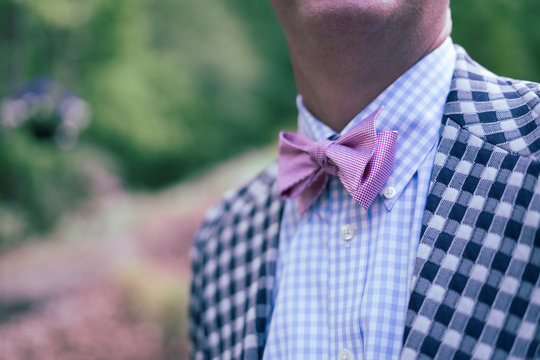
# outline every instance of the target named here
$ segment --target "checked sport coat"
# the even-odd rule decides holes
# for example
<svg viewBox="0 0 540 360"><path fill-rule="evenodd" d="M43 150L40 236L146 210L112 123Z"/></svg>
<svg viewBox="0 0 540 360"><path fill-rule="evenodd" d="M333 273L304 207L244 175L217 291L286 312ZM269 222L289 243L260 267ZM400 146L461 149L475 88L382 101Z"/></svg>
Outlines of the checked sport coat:
<svg viewBox="0 0 540 360"><path fill-rule="evenodd" d="M538 359L540 336L540 181L540 85L496 76L471 60L463 49L456 45L458 55L451 88L447 98L423 222L408 306L401 359ZM276 183L277 167L273 164L244 188L226 193L219 204L209 211L192 248L192 281L190 307L190 333L195 359L261 359L264 350L267 322L271 314L280 225L283 203L277 193Z"/></svg>

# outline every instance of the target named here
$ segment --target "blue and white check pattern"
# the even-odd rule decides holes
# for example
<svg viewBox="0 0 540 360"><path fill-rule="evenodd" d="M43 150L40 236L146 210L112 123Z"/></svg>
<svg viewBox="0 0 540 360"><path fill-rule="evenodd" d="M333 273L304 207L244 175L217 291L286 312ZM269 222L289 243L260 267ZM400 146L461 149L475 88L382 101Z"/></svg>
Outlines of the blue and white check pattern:
<svg viewBox="0 0 540 360"><path fill-rule="evenodd" d="M394 187L396 195L388 200L381 194L367 211L352 200L337 177L331 177L322 195L304 215L300 216L296 200L288 201L285 206L281 228L273 314L270 321L264 356L265 360L292 358L320 359L335 358L341 350L346 349L357 359L396 359L401 351L407 306L417 248L445 100L449 90L456 55L451 40L447 39L440 47L417 63L384 91L341 131L342 135L381 105L385 107L377 122L377 131L397 130L399 134L393 171L385 187ZM299 132L316 140L336 136L335 132L314 118L304 106L299 95ZM354 230L354 238L345 242L339 236L343 225L350 225Z"/></svg>

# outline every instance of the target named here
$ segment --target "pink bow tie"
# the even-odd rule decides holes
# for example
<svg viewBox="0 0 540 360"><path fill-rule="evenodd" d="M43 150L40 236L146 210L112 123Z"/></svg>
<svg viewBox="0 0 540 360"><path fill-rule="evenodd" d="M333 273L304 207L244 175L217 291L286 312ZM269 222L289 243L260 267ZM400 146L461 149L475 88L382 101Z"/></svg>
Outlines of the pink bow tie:
<svg viewBox="0 0 540 360"><path fill-rule="evenodd" d="M303 135L291 132L280 132L278 150L279 154L278 161L279 170L277 182L280 196L284 199L289 199L299 197L300 212L302 213L309 208L322 192L328 180L328 175L337 175L348 192L361 206L367 209L372 203L391 173L394 161L397 136L397 131L387 131L380 133L375 132L375 121L383 109L382 106L337 140L324 140L316 142Z"/></svg>

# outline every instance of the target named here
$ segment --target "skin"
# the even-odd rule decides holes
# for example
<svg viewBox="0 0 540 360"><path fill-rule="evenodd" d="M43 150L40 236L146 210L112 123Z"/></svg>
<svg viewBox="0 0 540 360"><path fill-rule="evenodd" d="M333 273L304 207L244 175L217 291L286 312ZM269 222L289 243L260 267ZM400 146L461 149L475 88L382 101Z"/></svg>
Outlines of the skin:
<svg viewBox="0 0 540 360"><path fill-rule="evenodd" d="M339 131L391 83L424 56L439 46L451 32L449 0L270 0L285 33L298 89L307 108L319 119L334 130Z"/></svg>

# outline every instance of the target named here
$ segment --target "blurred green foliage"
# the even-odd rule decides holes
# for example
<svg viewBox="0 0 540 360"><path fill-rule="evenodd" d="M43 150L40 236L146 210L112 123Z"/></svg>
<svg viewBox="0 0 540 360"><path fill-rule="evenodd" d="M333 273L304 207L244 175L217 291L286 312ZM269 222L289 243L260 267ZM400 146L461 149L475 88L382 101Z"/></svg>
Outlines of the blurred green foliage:
<svg viewBox="0 0 540 360"><path fill-rule="evenodd" d="M22 84L39 75L50 76L70 88L93 108L93 119L78 145L90 151L73 150L67 154L50 144L39 143L21 129L0 130L0 245L5 238L16 239L33 230L47 230L61 213L73 208L85 193L85 165L88 152L102 155L129 188L154 188L168 185L203 167L253 146L272 141L281 127L294 125L295 111L294 104L295 88L283 35L268 1L230 0L224 3L205 0L46 0L0 0L0 98L7 97ZM536 0L479 0L475 1L453 0L454 41L463 45L475 59L493 71L503 75L540 81L540 28L537 24L540 13L540 2Z"/></svg>
<svg viewBox="0 0 540 360"><path fill-rule="evenodd" d="M475 1L457 0L451 0L453 27L452 36L455 42L463 46L474 59L490 70L503 76L540 82L540 1L536 0L479 0Z"/></svg>
<svg viewBox="0 0 540 360"><path fill-rule="evenodd" d="M279 30L268 4L243 15L254 21L246 22L222 3L191 0L74 1L70 0L0 0L0 98L7 97L20 86L36 76L47 75L70 87L93 108L93 120L81 139L83 146L97 148L115 162L114 168L129 188L154 188L167 185L205 166L246 149L273 140L280 126L292 119L294 88L285 56L284 40L278 37L272 43L280 51L269 50L269 42ZM33 141L32 136L22 129L0 130L0 160L3 170L0 193L0 227L0 242L21 237L31 230L48 230L61 213L74 207L85 192L80 178L87 159L77 150L65 153L46 143ZM265 44L251 34L257 21L265 33ZM274 62L271 56L280 53L278 62Z"/></svg>
<svg viewBox="0 0 540 360"><path fill-rule="evenodd" d="M15 131L4 132L0 135L0 167L1 171L0 182L0 248L19 241L21 237L32 230L48 230L62 212L69 210L71 205L76 204L85 193L85 180L78 168L72 153L58 151L53 144L43 144Z"/></svg>

